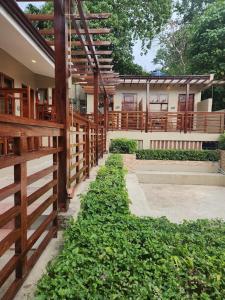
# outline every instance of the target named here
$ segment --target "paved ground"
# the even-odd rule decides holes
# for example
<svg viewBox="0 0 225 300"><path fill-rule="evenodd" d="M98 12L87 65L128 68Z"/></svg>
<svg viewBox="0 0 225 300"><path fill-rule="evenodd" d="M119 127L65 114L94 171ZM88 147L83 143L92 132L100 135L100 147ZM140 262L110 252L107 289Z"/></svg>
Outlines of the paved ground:
<svg viewBox="0 0 225 300"><path fill-rule="evenodd" d="M148 206L150 210L149 215L154 217L165 216L173 222L181 222L185 219L189 220L193 220L205 218L220 218L225 220L225 187L209 186L184 185L156 184L140 184L145 194Z"/></svg>
<svg viewBox="0 0 225 300"><path fill-rule="evenodd" d="M179 169L188 166L188 168L195 168L196 172L206 168L209 173L215 172L216 166L213 165L195 162L178 162L136 161L134 156L125 156L124 160L128 173L126 178L129 195L131 200L130 209L132 213L138 216L144 216L159 217L166 216L171 222L182 222L184 219L189 220L193 220L207 218L211 219L216 218L225 219L225 186L190 185L162 184L139 183L137 175L138 172L146 170L164 170L163 164L168 173L168 169L175 171L176 167Z"/></svg>

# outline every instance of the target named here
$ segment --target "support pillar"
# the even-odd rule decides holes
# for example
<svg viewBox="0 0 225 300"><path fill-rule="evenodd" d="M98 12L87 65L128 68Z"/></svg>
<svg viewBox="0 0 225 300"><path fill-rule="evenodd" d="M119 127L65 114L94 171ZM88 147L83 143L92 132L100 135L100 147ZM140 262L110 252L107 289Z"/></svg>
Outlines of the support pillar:
<svg viewBox="0 0 225 300"><path fill-rule="evenodd" d="M146 112L145 127L145 131L147 134L148 130L148 120L149 116L148 114L149 110L149 106L150 86L149 82L147 82L146 93Z"/></svg>
<svg viewBox="0 0 225 300"><path fill-rule="evenodd" d="M94 74L94 121L96 125L96 165L98 165L99 151L99 114L98 110L99 102L99 75L98 71L95 71Z"/></svg>
<svg viewBox="0 0 225 300"><path fill-rule="evenodd" d="M190 89L190 85L189 82L186 86L186 92L185 107L185 112L184 127L184 132L187 133L188 129L188 117L189 101Z"/></svg>
<svg viewBox="0 0 225 300"><path fill-rule="evenodd" d="M57 121L65 125L63 136L59 137L59 144L63 149L63 151L59 153L58 162L58 199L59 209L62 211L67 211L69 203L67 192L67 184L69 180L69 109L68 86L68 66L67 62L68 54L68 30L65 15L67 9L66 5L66 1L54 0L54 22L55 44L55 103L56 107Z"/></svg>

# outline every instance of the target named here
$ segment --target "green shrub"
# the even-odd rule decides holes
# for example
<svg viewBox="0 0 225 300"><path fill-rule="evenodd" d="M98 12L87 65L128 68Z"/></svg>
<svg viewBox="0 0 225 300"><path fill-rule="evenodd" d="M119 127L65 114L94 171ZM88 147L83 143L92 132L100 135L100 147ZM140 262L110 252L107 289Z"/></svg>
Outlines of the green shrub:
<svg viewBox="0 0 225 300"><path fill-rule="evenodd" d="M135 153L137 149L137 141L129 139L121 138L119 139L114 139L112 140L110 145L110 149L109 149L111 153L131 154Z"/></svg>
<svg viewBox="0 0 225 300"><path fill-rule="evenodd" d="M48 267L47 272L39 282L35 299L44 300L65 300L70 299L87 300L124 299L144 300L150 299L154 300L165 299L172 300L225 299L225 223L218 220L214 221L202 220L180 224L172 224L165 218L138 218L129 213L128 200L121 157L114 155L108 159L105 167L101 168L95 181L91 186L87 194L82 197L81 211L78 216L77 221L72 220L66 232L63 250L58 256Z"/></svg>
<svg viewBox="0 0 225 300"><path fill-rule="evenodd" d="M224 150L225 150L225 133L223 134L221 134L219 138L219 149Z"/></svg>
<svg viewBox="0 0 225 300"><path fill-rule="evenodd" d="M136 153L136 158L142 160L172 160L193 161L218 161L219 159L219 152L214 150L201 150L203 151L197 150L138 150Z"/></svg>

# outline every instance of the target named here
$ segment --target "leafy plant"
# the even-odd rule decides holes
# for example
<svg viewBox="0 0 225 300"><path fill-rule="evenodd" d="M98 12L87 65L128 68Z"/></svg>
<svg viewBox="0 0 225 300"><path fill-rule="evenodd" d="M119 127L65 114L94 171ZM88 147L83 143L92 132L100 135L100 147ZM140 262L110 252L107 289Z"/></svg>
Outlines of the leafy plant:
<svg viewBox="0 0 225 300"><path fill-rule="evenodd" d="M220 135L219 140L219 149L224 150L225 150L225 133L224 133Z"/></svg>
<svg viewBox="0 0 225 300"><path fill-rule="evenodd" d="M225 299L225 224L221 221L199 220L195 222L186 222L179 224L170 223L166 218L139 218L129 214L128 199L121 156L112 155L107 162L105 167L101 168L95 181L91 186L87 194L82 197L82 206L77 221L72 220L66 232L64 248L57 258L49 266L47 271L38 284L35 299L50 300L84 299L90 300L119 299L152 300L167 299L173 300Z"/></svg>
<svg viewBox="0 0 225 300"><path fill-rule="evenodd" d="M110 145L110 149L109 149L111 153L115 153L132 154L136 152L137 148L137 141L129 139L121 138L119 139L114 139L112 140Z"/></svg>
<svg viewBox="0 0 225 300"><path fill-rule="evenodd" d="M149 149L151 150L138 150L136 153L136 157L137 159L146 160L179 160L186 161L184 160L193 161L218 161L219 159L219 152L214 150L201 150L203 151L197 150L160 150L162 149L157 150L153 150Z"/></svg>

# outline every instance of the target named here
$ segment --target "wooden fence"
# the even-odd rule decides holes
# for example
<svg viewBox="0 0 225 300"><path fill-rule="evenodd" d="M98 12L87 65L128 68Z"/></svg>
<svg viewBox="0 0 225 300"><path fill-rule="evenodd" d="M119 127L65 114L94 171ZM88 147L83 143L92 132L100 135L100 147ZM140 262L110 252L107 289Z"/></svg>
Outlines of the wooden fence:
<svg viewBox="0 0 225 300"><path fill-rule="evenodd" d="M70 114L71 125L70 128L70 138L69 177L69 188L68 186L70 197L73 196L76 184L89 177L90 169L98 163L98 159L102 157L106 150L106 129L102 126L97 126L93 121L82 116L75 112Z"/></svg>
<svg viewBox="0 0 225 300"><path fill-rule="evenodd" d="M180 112L175 113L171 112L154 112L132 111L114 111L108 113L108 130L138 130L148 132L184 132L219 133L223 133L225 129L225 112L190 112L186 113Z"/></svg>
<svg viewBox="0 0 225 300"><path fill-rule="evenodd" d="M63 152L64 125L50 121L35 120L8 115L0 115L0 212L0 276L1 296L5 299L12 299L52 237L57 235L57 216L60 204L58 191L59 185L59 159ZM69 175L67 179L68 194L71 198L77 184L89 176L91 167L95 166L98 162L98 158L103 156L106 145L106 132L103 126L98 126L91 121L75 113L70 115L70 127L69 131L70 149L68 156L69 168Z"/></svg>

